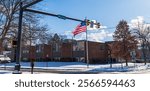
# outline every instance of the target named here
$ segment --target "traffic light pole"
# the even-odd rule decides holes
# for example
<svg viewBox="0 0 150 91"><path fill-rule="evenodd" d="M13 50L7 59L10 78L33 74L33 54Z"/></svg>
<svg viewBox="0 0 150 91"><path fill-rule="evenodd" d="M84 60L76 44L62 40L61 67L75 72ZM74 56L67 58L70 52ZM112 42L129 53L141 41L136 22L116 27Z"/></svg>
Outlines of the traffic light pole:
<svg viewBox="0 0 150 91"><path fill-rule="evenodd" d="M22 29L22 21L23 13L22 2L20 2L20 6L19 17L19 22L18 26L19 24L18 29L17 43L16 57L15 72L14 70L13 74L21 74L20 69L20 65L21 67L20 63L21 53L20 49L21 51L21 41L22 37L21 39Z"/></svg>
<svg viewBox="0 0 150 91"><path fill-rule="evenodd" d="M16 56L15 59L16 57L16 61L15 68L13 74L21 74L20 68L21 68L20 62L21 58L21 47L22 33L22 25L23 13L24 9L33 5L41 1L44 1L42 0L38 0L34 1L27 5L23 7L23 3L21 2L20 1L19 8L20 8L19 11L19 17L18 30L17 43L16 52Z"/></svg>

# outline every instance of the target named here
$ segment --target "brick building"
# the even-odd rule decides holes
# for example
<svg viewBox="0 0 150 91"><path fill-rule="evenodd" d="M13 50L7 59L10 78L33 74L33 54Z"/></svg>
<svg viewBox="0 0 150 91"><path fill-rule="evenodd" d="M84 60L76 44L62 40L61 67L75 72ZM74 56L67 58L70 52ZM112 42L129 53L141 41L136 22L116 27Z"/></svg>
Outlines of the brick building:
<svg viewBox="0 0 150 91"><path fill-rule="evenodd" d="M36 45L35 48L35 52L34 50L35 55L35 59L40 60L50 60L52 55L52 51L51 53L52 48L51 45L43 44L39 44L41 45ZM32 51L32 53L33 53L33 52Z"/></svg>
<svg viewBox="0 0 150 91"><path fill-rule="evenodd" d="M108 50L107 52L107 47L105 43L92 42L88 42L88 51L90 63L109 63L107 62L108 56L108 52L107 54Z"/></svg>
<svg viewBox="0 0 150 91"><path fill-rule="evenodd" d="M21 59L24 61L29 61L33 60L40 61L53 61L70 62L86 62L86 41L84 40L78 40L80 41L72 40L66 40L62 42L62 41L57 40L57 38L53 41L48 44L39 44L35 46L26 46L21 48ZM114 42L113 41L104 43L88 41L88 53L89 63L103 63L118 62L115 57L111 51L111 48L110 48ZM136 58L140 60L144 58L143 57L142 50L136 50ZM15 60L15 56L13 55L16 55L15 52L14 48L10 49L11 53L8 54L8 55L13 61ZM2 52L2 47L0 47L0 51ZM150 59L148 56L147 59Z"/></svg>
<svg viewBox="0 0 150 91"><path fill-rule="evenodd" d="M42 44L34 46L28 47L26 47L22 48L22 59L25 60L33 59L39 61L55 61L72 62L79 61L86 62L86 41L82 40L78 41L74 41L64 42L60 43L56 42L52 44ZM92 63L108 63L108 53L106 43L93 42L89 41L88 42L88 46L89 62Z"/></svg>
<svg viewBox="0 0 150 91"><path fill-rule="evenodd" d="M21 55L22 53L21 58L23 60L28 60L28 61L32 60L36 60L36 47L34 46L25 46L27 47L22 47Z"/></svg>

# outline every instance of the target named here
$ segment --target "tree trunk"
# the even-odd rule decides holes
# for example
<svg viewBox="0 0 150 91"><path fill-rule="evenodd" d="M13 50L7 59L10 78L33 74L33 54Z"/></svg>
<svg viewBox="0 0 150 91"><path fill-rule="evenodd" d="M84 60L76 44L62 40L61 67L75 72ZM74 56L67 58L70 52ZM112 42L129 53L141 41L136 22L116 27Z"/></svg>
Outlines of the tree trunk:
<svg viewBox="0 0 150 91"><path fill-rule="evenodd" d="M146 54L144 49L145 45L143 42L142 49L144 62L145 66L147 64L146 59Z"/></svg>
<svg viewBox="0 0 150 91"><path fill-rule="evenodd" d="M148 45L148 52L149 62L150 60L150 43L148 43L147 47Z"/></svg>
<svg viewBox="0 0 150 91"><path fill-rule="evenodd" d="M2 53L3 49L2 44L2 40L0 38L0 55Z"/></svg>
<svg viewBox="0 0 150 91"><path fill-rule="evenodd" d="M126 60L126 66L128 66L128 60Z"/></svg>

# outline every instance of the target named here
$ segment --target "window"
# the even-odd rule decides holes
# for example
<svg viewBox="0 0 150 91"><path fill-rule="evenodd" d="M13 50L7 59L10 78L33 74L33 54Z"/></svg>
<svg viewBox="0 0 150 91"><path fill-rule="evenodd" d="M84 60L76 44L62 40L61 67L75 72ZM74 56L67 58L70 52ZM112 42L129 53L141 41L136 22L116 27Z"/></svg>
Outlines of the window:
<svg viewBox="0 0 150 91"><path fill-rule="evenodd" d="M60 51L60 47L62 47L57 43L56 42L53 46L53 50L56 52L59 52Z"/></svg>
<svg viewBox="0 0 150 91"><path fill-rule="evenodd" d="M28 55L29 51L30 50L23 50L23 53L26 54L27 53Z"/></svg>
<svg viewBox="0 0 150 91"><path fill-rule="evenodd" d="M85 46L84 43L85 42L77 42L73 44L73 51L84 51L85 48L83 47Z"/></svg>
<svg viewBox="0 0 150 91"><path fill-rule="evenodd" d="M100 50L105 50L105 45L100 45Z"/></svg>

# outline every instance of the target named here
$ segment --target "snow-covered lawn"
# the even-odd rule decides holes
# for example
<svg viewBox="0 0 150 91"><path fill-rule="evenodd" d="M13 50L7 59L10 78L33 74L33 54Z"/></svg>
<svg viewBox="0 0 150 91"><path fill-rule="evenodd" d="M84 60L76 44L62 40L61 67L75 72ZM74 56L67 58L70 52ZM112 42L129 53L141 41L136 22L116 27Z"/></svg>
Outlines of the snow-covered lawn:
<svg viewBox="0 0 150 91"><path fill-rule="evenodd" d="M101 64L89 65L89 66L88 68L86 63L78 62L36 62L35 64L35 68L43 69L58 70L69 72L82 72L97 73L139 73L139 72L143 73L147 72L150 73L150 63L147 63L147 65L144 65L144 63L128 63L128 67L125 66L125 63L122 63L112 64L112 68L110 68L110 64ZM21 65L22 68L30 68L30 63L28 62L22 62ZM6 64L6 67L14 67L15 63L8 63L10 64ZM4 67L5 66L4 64L0 64L0 67Z"/></svg>

